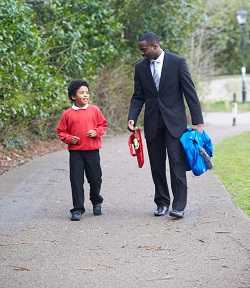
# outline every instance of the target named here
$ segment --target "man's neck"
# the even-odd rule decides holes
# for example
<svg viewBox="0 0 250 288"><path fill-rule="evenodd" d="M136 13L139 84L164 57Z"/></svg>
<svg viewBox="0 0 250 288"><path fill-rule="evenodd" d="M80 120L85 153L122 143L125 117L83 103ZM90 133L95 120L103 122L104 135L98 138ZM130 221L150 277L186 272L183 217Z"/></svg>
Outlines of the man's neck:
<svg viewBox="0 0 250 288"><path fill-rule="evenodd" d="M156 56L154 60L156 60L158 57L159 59L159 57L163 51L160 47L159 51Z"/></svg>

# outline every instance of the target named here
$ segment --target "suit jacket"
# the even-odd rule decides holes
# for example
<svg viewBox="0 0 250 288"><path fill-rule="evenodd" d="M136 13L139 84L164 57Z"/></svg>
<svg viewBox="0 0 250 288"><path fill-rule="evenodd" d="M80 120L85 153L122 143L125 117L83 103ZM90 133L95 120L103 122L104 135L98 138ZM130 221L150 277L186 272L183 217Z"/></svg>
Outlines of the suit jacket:
<svg viewBox="0 0 250 288"><path fill-rule="evenodd" d="M199 100L190 74L187 67L185 59L172 53L165 52L160 82L159 87L159 91L157 91L150 69L150 61L146 59L142 60L135 65L134 82L134 92L131 101L129 110L128 119L136 122L144 104L145 104L144 125L145 138L149 140L155 137L159 121L160 114L169 132L178 139L185 130L187 126L187 120L184 102L184 97L185 97L191 116L193 125L203 123L203 119Z"/></svg>

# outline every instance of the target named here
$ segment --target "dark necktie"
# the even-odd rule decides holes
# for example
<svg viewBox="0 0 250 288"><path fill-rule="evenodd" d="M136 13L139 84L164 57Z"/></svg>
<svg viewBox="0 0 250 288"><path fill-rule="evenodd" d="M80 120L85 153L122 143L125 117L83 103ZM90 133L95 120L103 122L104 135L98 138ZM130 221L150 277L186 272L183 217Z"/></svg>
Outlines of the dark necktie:
<svg viewBox="0 0 250 288"><path fill-rule="evenodd" d="M151 62L153 65L153 74L152 74L157 90L159 90L159 88L160 78L156 67L157 63L158 62L154 60Z"/></svg>

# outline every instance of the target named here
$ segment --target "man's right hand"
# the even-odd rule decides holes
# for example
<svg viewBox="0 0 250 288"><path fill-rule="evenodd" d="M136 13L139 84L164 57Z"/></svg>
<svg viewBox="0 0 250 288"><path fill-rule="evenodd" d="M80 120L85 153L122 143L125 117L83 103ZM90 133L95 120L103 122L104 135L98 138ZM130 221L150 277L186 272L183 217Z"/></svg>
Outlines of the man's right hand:
<svg viewBox="0 0 250 288"><path fill-rule="evenodd" d="M135 129L134 125L134 123L135 125L134 120L129 120L128 123L128 129L131 131L135 131Z"/></svg>
<svg viewBox="0 0 250 288"><path fill-rule="evenodd" d="M72 136L71 140L71 144L77 144L77 143L80 139L80 138L76 136Z"/></svg>

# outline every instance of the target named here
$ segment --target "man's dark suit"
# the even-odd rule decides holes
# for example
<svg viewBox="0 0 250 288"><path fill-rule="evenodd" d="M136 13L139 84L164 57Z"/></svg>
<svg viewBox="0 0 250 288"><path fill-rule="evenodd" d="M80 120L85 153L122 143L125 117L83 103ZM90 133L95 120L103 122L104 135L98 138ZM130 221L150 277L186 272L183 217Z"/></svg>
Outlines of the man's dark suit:
<svg viewBox="0 0 250 288"><path fill-rule="evenodd" d="M135 65L134 85L134 93L131 100L128 119L136 122L143 106L145 103L144 124L144 130L146 139L152 174L155 186L155 203L159 206L170 206L170 199L166 177L166 149L167 149L170 167L171 183L172 190L174 197L172 208L178 210L184 210L186 205L187 192L186 171L184 153L180 143L179 138L187 127L187 120L184 102L184 95L190 111L193 125L203 123L203 119L200 105L193 82L184 59L172 53L165 52L160 81L159 91L157 91L150 68L150 60L144 59Z"/></svg>

